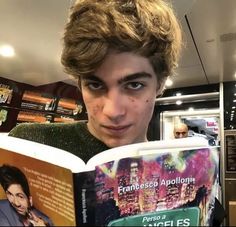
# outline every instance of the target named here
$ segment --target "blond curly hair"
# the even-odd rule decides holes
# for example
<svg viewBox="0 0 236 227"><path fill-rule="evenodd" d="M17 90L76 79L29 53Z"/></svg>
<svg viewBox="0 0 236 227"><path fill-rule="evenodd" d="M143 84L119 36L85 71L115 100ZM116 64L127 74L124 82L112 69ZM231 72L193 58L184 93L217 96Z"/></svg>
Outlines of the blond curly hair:
<svg viewBox="0 0 236 227"><path fill-rule="evenodd" d="M78 0L71 10L70 17L65 29L64 40L64 46L61 59L67 73L72 75L78 79L87 75L91 75L99 67L110 50L115 50L119 52L132 52L148 58L157 76L159 81L172 74L174 68L176 68L182 42L182 35L180 25L171 6L167 4L164 0Z"/></svg>

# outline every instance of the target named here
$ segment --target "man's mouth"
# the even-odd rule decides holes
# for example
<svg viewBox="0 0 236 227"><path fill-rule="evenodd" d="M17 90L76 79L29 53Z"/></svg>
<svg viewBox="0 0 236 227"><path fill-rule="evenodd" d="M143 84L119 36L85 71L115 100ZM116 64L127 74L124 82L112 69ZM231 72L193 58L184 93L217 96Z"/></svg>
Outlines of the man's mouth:
<svg viewBox="0 0 236 227"><path fill-rule="evenodd" d="M25 209L21 208L15 208L17 212L21 214L25 214Z"/></svg>
<svg viewBox="0 0 236 227"><path fill-rule="evenodd" d="M132 125L122 125L118 126L108 125L102 125L103 129L110 134L112 134L116 135L125 133L131 126Z"/></svg>

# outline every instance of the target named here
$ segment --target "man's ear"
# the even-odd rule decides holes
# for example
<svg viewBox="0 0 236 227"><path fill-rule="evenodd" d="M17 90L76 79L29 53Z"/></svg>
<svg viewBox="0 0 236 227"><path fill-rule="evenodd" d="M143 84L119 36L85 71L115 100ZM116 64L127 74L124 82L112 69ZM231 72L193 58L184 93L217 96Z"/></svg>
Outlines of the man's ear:
<svg viewBox="0 0 236 227"><path fill-rule="evenodd" d="M33 201L32 196L29 196L29 199L30 207L34 206L33 205Z"/></svg>

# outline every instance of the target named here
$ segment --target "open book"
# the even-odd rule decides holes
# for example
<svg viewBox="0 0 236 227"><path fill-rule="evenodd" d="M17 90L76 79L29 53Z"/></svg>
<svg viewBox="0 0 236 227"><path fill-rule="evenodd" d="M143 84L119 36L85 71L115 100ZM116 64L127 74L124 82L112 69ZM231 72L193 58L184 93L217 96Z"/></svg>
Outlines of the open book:
<svg viewBox="0 0 236 227"><path fill-rule="evenodd" d="M77 157L65 151L45 145L21 139L10 137L3 135L0 139L0 166L5 165L15 166L25 174L28 181L34 206L49 218L55 226L168 226L205 226L210 225L215 198L218 188L218 148L208 146L208 142L201 138L188 138L175 140L157 141L128 145L111 149L98 154L90 159L87 164ZM0 200L7 200L4 191L0 186Z"/></svg>

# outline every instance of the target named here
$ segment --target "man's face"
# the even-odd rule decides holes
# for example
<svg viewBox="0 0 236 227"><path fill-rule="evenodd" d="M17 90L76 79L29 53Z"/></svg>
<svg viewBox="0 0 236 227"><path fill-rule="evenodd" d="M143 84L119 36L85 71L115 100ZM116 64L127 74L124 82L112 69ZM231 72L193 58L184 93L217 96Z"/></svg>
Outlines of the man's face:
<svg viewBox="0 0 236 227"><path fill-rule="evenodd" d="M104 142L109 147L114 147L133 143L146 141L146 136L148 125L152 115L155 103L156 96L159 92L159 85L152 67L148 60L148 59L132 53L124 52L126 53L112 53L108 55L102 65L97 69L93 75L82 78L81 83L82 94L86 107L88 115L88 128L91 133L100 140Z"/></svg>
<svg viewBox="0 0 236 227"><path fill-rule="evenodd" d="M30 206L30 200L23 191L21 185L17 184L13 184L9 186L6 192L6 195L8 200L16 211L19 214L24 216L25 215L28 213L28 210Z"/></svg>
<svg viewBox="0 0 236 227"><path fill-rule="evenodd" d="M174 130L174 135L176 139L181 138L186 138L188 135L188 128L185 126L180 126Z"/></svg>

